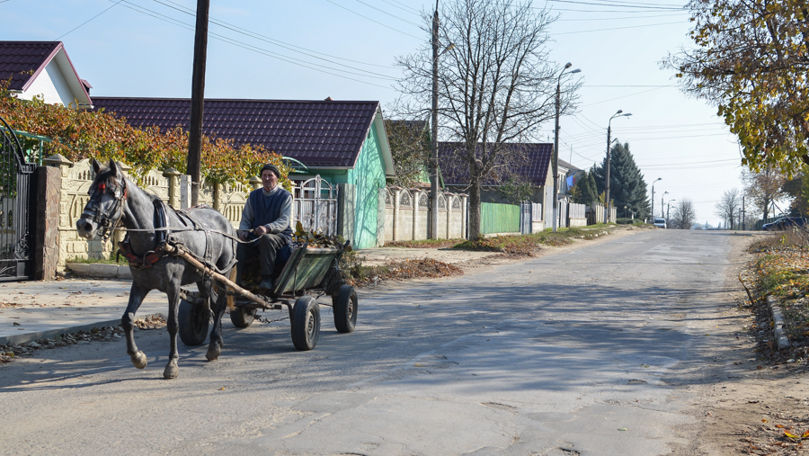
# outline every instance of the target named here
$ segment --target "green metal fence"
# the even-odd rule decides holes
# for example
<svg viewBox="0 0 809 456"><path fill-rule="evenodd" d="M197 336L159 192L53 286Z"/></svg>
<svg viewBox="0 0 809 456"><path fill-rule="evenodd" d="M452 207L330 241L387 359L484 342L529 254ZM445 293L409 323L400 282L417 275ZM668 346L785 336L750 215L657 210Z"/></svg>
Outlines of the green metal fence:
<svg viewBox="0 0 809 456"><path fill-rule="evenodd" d="M509 204L481 202L481 234L502 233L520 233L520 206Z"/></svg>

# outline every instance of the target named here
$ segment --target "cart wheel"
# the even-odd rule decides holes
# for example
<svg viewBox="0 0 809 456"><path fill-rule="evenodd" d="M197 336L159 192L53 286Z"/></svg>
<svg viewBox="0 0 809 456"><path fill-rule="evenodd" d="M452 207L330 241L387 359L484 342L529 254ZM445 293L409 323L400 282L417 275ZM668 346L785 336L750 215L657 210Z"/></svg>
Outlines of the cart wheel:
<svg viewBox="0 0 809 456"><path fill-rule="evenodd" d="M320 313L319 306L315 299L310 296L302 296L296 300L293 310L293 317L291 323L291 332L293 343L296 349L304 351L313 349L316 345L319 338L320 326Z"/></svg>
<svg viewBox="0 0 809 456"><path fill-rule="evenodd" d="M202 304L196 305L183 299L180 302L178 320L180 338L185 345L190 346L196 346L200 345L205 341L208 331L210 319L210 312Z"/></svg>
<svg viewBox="0 0 809 456"><path fill-rule="evenodd" d="M254 320L257 313L257 309L246 309L245 307L236 305L229 313L230 319L236 328L246 328L250 326Z"/></svg>
<svg viewBox="0 0 809 456"><path fill-rule="evenodd" d="M349 333L354 331L357 319L358 301L355 289L351 285L343 284L332 298L334 321L337 331L341 333Z"/></svg>

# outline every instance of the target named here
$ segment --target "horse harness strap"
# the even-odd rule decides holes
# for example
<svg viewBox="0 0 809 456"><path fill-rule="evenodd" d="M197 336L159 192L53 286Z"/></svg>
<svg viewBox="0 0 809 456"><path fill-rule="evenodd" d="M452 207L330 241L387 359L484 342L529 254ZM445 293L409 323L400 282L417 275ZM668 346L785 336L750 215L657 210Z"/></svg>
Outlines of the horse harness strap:
<svg viewBox="0 0 809 456"><path fill-rule="evenodd" d="M182 245L174 242L167 224L167 207L161 199L157 198L153 202L154 207L153 222L155 233L155 248L142 255L134 254L128 236L118 244L119 251L128 261L131 267L137 269L146 269L151 267L166 256L184 256L177 253L186 249L177 248ZM217 269L213 264L212 234L210 230L205 229L188 211L175 211L184 226L192 225L194 231L203 231L205 235L205 249L202 262L212 268ZM230 269L237 261L234 256L226 269Z"/></svg>
<svg viewBox="0 0 809 456"><path fill-rule="evenodd" d="M123 241L118 244L119 252L124 255L127 259L131 267L137 269L146 269L151 267L169 253L166 252L166 245L168 241L168 231L166 221L167 220L165 203L158 198L153 201L154 207L153 223L155 228L155 248L140 256L133 252L128 236Z"/></svg>

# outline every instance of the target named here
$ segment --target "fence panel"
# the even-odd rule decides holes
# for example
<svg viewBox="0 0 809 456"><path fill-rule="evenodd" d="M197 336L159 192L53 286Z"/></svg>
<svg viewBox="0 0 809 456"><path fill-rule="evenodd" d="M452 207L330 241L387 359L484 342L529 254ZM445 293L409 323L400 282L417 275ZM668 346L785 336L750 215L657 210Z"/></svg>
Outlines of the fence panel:
<svg viewBox="0 0 809 456"><path fill-rule="evenodd" d="M337 234L337 189L318 175L313 178L301 182L293 188L293 230L297 221L301 222L303 228L308 231L319 232L329 236Z"/></svg>
<svg viewBox="0 0 809 456"><path fill-rule="evenodd" d="M506 233L520 233L520 206L511 204L495 203L481 202L481 234Z"/></svg>

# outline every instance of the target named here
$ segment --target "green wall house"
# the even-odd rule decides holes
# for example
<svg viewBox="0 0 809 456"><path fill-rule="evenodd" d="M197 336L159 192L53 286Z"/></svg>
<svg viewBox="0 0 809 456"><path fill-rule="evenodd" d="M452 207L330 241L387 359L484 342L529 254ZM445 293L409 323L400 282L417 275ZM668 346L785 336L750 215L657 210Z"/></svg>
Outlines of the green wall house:
<svg viewBox="0 0 809 456"><path fill-rule="evenodd" d="M384 219L384 190L386 178L394 176L394 168L379 101L338 101L328 98L324 100L274 100L206 99L204 105L203 134L233 140L236 145L247 144L262 145L267 149L302 164L301 170L290 177L297 181L320 175L327 183L340 187L338 231L358 249L375 247L383 244L382 223ZM103 109L123 117L135 127L157 126L164 130L176 127L189 128L191 99L147 98L93 97L94 109Z"/></svg>

